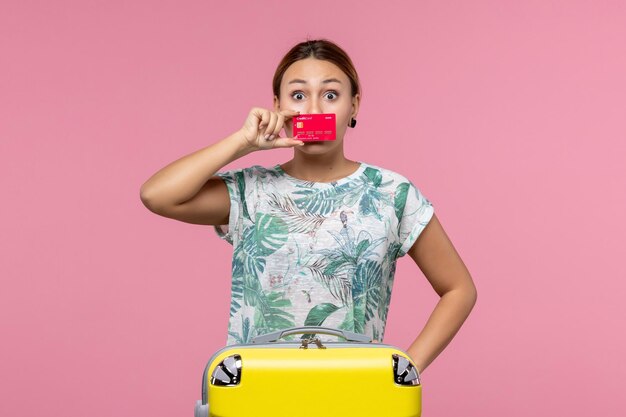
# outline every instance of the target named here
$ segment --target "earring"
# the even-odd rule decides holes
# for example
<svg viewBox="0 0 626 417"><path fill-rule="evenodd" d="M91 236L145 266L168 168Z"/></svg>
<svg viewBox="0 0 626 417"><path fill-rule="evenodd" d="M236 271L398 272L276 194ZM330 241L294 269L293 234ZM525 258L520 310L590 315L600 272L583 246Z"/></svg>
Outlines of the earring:
<svg viewBox="0 0 626 417"><path fill-rule="evenodd" d="M353 128L355 127L357 122L356 119L352 118L351 119L349 126L349 127Z"/></svg>

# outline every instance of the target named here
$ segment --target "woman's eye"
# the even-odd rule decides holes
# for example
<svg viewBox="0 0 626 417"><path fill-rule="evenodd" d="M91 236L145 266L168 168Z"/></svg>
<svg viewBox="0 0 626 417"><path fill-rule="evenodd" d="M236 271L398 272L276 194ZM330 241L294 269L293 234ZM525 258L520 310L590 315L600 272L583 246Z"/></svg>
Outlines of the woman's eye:
<svg viewBox="0 0 626 417"><path fill-rule="evenodd" d="M326 98L329 98L327 99L333 100L337 98L337 93L335 92L329 92L327 93L326 94Z"/></svg>
<svg viewBox="0 0 626 417"><path fill-rule="evenodd" d="M292 95L293 98L297 100L300 100L304 99L304 94L300 92L294 92Z"/></svg>

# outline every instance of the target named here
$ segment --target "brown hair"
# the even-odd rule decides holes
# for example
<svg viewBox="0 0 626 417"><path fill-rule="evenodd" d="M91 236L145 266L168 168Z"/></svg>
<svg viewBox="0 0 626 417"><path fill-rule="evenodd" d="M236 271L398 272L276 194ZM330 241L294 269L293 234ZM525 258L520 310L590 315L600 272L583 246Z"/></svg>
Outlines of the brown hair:
<svg viewBox="0 0 626 417"><path fill-rule="evenodd" d="M314 58L331 62L341 69L348 77L351 84L352 96L360 93L360 85L358 75L354 66L350 58L345 51L333 42L323 39L317 40L310 40L302 42L296 45L283 57L276 70L273 79L273 92L276 97L280 97L280 85L284 74L289 66L297 61L311 57Z"/></svg>

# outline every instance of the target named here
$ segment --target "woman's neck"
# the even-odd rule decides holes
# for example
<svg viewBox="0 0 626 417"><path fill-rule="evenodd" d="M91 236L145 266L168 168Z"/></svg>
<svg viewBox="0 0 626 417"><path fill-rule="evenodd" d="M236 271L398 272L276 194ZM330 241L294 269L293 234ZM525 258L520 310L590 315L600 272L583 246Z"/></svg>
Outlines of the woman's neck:
<svg viewBox="0 0 626 417"><path fill-rule="evenodd" d="M288 174L293 177L308 181L321 182L330 182L348 176L358 169L359 163L346 159L342 152L338 152L333 155L329 153L316 155L306 154L302 152L295 152L293 159L281 165L282 169Z"/></svg>

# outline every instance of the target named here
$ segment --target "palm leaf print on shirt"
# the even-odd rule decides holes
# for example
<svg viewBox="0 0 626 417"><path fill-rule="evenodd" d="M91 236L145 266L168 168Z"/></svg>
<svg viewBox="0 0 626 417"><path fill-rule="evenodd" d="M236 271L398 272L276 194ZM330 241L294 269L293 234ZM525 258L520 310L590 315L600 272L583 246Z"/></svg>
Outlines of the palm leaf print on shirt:
<svg viewBox="0 0 626 417"><path fill-rule="evenodd" d="M256 307L254 318L256 332L262 334L295 326L294 315L287 311L285 307L291 307L291 301L284 297L285 292L271 292L267 294L262 292L259 298L259 303Z"/></svg>
<svg viewBox="0 0 626 417"><path fill-rule="evenodd" d="M273 209L277 210L281 213L281 217L287 225L290 233L307 233L315 231L319 228L326 219L324 216L311 212L301 210L295 203L289 195L282 196L282 198L274 194L270 194L269 199L269 204Z"/></svg>
<svg viewBox="0 0 626 417"><path fill-rule="evenodd" d="M312 274L315 279L328 289L331 295L345 305L350 302L350 280L348 276L345 272L329 269L329 263L323 257L310 264L304 265Z"/></svg>
<svg viewBox="0 0 626 417"><path fill-rule="evenodd" d="M232 296L230 313L232 317L241 307L241 299L245 305L256 306L260 303L259 298L262 288L259 277L263 276L266 264L266 258L284 245L288 236L288 229L286 224L279 218L257 212L257 223L244 228L242 244L235 247L233 258L233 270L231 290Z"/></svg>
<svg viewBox="0 0 626 417"><path fill-rule="evenodd" d="M289 231L286 223L281 218L263 213L257 213L256 226L256 245L258 248L258 255L266 257L272 254L282 247L287 240Z"/></svg>
<svg viewBox="0 0 626 417"><path fill-rule="evenodd" d="M242 318L242 322L241 333L232 330L231 322L229 326L228 334L234 339L236 343L240 344L249 343L254 336L256 336L253 329L251 329L250 322L249 318Z"/></svg>
<svg viewBox="0 0 626 417"><path fill-rule="evenodd" d="M394 199L394 204L395 212L398 223L398 229L400 226L401 222L406 203L409 187L409 183L401 183L396 187Z"/></svg>
<svg viewBox="0 0 626 417"><path fill-rule="evenodd" d="M324 216L329 214L335 211L343 205L345 199L351 197L356 192L358 196L360 186L352 183L347 183L337 186L333 186L321 189L318 188L300 187L293 194L302 196L294 200L298 208L305 211L318 214Z"/></svg>
<svg viewBox="0 0 626 417"><path fill-rule="evenodd" d="M327 266L323 273L327 275L341 273L349 276L353 275L359 263L368 258L376 258L375 248L388 239L384 236L375 240L367 230L361 230L355 239L353 227L348 225L346 220L346 224L339 233L329 230L328 232L339 245L333 249L322 249L315 252L322 255L327 262Z"/></svg>
<svg viewBox="0 0 626 417"><path fill-rule="evenodd" d="M244 297L244 279L243 270L239 273L235 273L233 272L231 284L231 296L230 317L233 317L241 307L241 303ZM234 258L233 263L238 262ZM241 268L241 265L236 268ZM233 271L235 268L233 266Z"/></svg>
<svg viewBox="0 0 626 417"><path fill-rule="evenodd" d="M349 219L343 211L341 217L345 222L340 232L328 231L339 246L332 249L321 249L314 253L323 256L304 266L312 272L313 277L327 288L333 297L340 301L344 306L352 303L353 296L351 296L352 286L352 278L358 266L363 260L376 257L375 248L386 240L386 236L374 240L369 232L363 230L359 232L358 237L355 238L353 228L348 225Z"/></svg>
<svg viewBox="0 0 626 417"><path fill-rule="evenodd" d="M306 320L305 318L304 326L322 326L325 320L332 314L341 308L331 303L321 303L312 308L307 315ZM313 334L305 334L300 337L303 339L313 337Z"/></svg>
<svg viewBox="0 0 626 417"><path fill-rule="evenodd" d="M284 292L274 292L266 293L259 287L246 289L251 290L248 295L253 295L251 302L255 306L254 315L254 323L252 326L248 318L242 319L242 324L241 333L236 332L229 328L229 334L234 338L237 343L248 343L254 336L278 330L295 326L294 315L287 311L292 305L291 301L284 297ZM247 280L253 283L258 282L258 280Z"/></svg>
<svg viewBox="0 0 626 417"><path fill-rule="evenodd" d="M304 324L306 326L321 326L326 319L333 313L341 308L331 303L321 303L312 308L307 315Z"/></svg>
<svg viewBox="0 0 626 417"><path fill-rule="evenodd" d="M246 202L246 188L244 174L243 172L235 172L235 180L239 195L240 195L243 202L243 215L246 219L251 220L247 207Z"/></svg>
<svg viewBox="0 0 626 417"><path fill-rule="evenodd" d="M266 264L266 258L258 255L259 250L255 243L256 239L255 234L256 229L254 224L244 229L242 244L236 247L234 253L233 260L232 295L241 297L231 303L231 314L234 314L241 306L239 302L241 299L245 305L254 306L258 304L258 300L259 292L262 287L258 277L263 275Z"/></svg>
<svg viewBox="0 0 626 417"><path fill-rule="evenodd" d="M382 181L382 174L378 169L367 167L361 177L364 183L363 195L361 197L359 203L359 210L362 215L367 216L373 216L380 220L379 207L390 205L391 203L389 195L382 191L380 189L394 182L391 180L384 183Z"/></svg>
<svg viewBox="0 0 626 417"><path fill-rule="evenodd" d="M261 286L258 276L262 273L265 268L265 259L257 256L257 252L256 248L253 244L254 226L244 229L244 243L236 247L234 251L233 262L231 288L231 301L230 316L234 316L243 304L253 306L258 304L257 300Z"/></svg>
<svg viewBox="0 0 626 417"><path fill-rule="evenodd" d="M355 331L361 333L365 332L365 324L374 317L374 314L380 302L380 287L382 279L382 270L381 265L372 260L368 260L358 265L352 286L353 309L354 327Z"/></svg>

